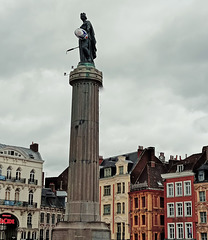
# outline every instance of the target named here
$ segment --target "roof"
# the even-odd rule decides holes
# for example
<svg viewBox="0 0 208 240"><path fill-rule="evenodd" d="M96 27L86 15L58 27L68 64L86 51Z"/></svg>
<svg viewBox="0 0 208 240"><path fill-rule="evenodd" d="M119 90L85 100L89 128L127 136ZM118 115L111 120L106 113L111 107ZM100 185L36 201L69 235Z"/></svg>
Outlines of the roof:
<svg viewBox="0 0 208 240"><path fill-rule="evenodd" d="M193 154L185 159L184 160L174 161L173 165L170 168L168 172L171 173L173 173L177 171L177 166L179 165L183 165L183 171L188 171L193 170L195 165L200 158L202 154L203 153L196 153L198 154Z"/></svg>
<svg viewBox="0 0 208 240"><path fill-rule="evenodd" d="M22 147L16 146L7 145L3 144L0 143L0 154L4 154L4 151L10 151L8 150L13 151L14 151L18 153L19 153L19 157L21 157L33 160L43 161L41 156L39 152L35 152L29 148ZM15 155L14 157L16 157ZM12 157L12 154L11 155Z"/></svg>
<svg viewBox="0 0 208 240"><path fill-rule="evenodd" d="M136 164L138 160L138 152L133 152L129 153L122 154L115 156L104 159L103 160L101 164L99 165L104 168L112 167L116 167L116 165L115 165L118 160L119 155L120 156L124 156L127 158L125 159L128 163L132 164L132 166L130 170L133 169L133 168Z"/></svg>
<svg viewBox="0 0 208 240"><path fill-rule="evenodd" d="M59 208L64 208L64 202L60 200L58 196L56 196L54 192L50 189L52 188L44 188L42 189L41 200L41 205L42 207Z"/></svg>

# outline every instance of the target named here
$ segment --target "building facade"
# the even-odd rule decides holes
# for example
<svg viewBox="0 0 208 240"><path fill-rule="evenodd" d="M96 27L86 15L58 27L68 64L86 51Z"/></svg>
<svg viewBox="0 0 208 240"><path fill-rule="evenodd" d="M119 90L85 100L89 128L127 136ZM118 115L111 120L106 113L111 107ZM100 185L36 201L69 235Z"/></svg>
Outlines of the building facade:
<svg viewBox="0 0 208 240"><path fill-rule="evenodd" d="M197 240L207 240L208 238L208 220L207 222L208 216L208 165L207 163L198 168L197 170L194 184L195 194L195 206L196 222L197 222L196 226L196 230L197 234L196 236Z"/></svg>
<svg viewBox="0 0 208 240"><path fill-rule="evenodd" d="M202 183L194 180L198 169L208 160L208 148L204 146L201 153L194 154L188 157L183 160L177 161L169 161L170 167L166 174L162 174L162 178L164 179L164 183L165 225L165 237L167 240L172 239L198 239L202 240L207 239L207 235L206 228L204 228L206 218L205 203L198 199L203 198L207 196L201 195L206 193L202 189ZM202 220L201 224L198 223ZM199 231L201 228L201 234ZM200 169L199 172L200 175Z"/></svg>
<svg viewBox="0 0 208 240"><path fill-rule="evenodd" d="M101 176L99 184L100 190L100 209L101 221L106 222L109 226L111 230L111 239L130 239L130 232L129 223L130 225L129 216L129 200L128 195L130 183L130 177L128 169L130 160L126 160L126 156L120 156L116 158L115 163L113 159L113 161L105 162L105 167L101 167Z"/></svg>
<svg viewBox="0 0 208 240"><path fill-rule="evenodd" d="M163 153L160 154L160 160L155 155L155 150L152 146L143 150L139 156L139 160L132 171L131 176L131 188L129 194L131 206L130 210L131 228L131 240L164 240L164 197L163 182L161 176L166 170L165 158Z"/></svg>
<svg viewBox="0 0 208 240"><path fill-rule="evenodd" d="M41 202L41 206L39 220L39 240L48 240L52 239L52 232L56 225L58 223L64 219L65 207L65 199L67 195L65 191L54 191L53 192L51 188L44 188L42 189Z"/></svg>
<svg viewBox="0 0 208 240"><path fill-rule="evenodd" d="M39 235L39 216L41 200L42 180L42 175L43 161L39 152L38 151L38 144L30 144L30 148L19 147L0 144L0 215L0 238L8 240L13 239L38 239Z"/></svg>

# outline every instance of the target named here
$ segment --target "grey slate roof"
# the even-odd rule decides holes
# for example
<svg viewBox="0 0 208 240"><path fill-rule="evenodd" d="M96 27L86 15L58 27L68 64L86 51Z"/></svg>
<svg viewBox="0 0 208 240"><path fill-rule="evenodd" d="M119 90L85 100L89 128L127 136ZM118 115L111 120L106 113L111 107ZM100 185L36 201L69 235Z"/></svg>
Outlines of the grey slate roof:
<svg viewBox="0 0 208 240"><path fill-rule="evenodd" d="M35 152L33 151L29 148L22 147L16 146L7 145L3 144L0 143L0 152L3 152L5 150L11 150L16 151L20 153L27 158L33 160L31 159L43 161L41 156L39 152Z"/></svg>

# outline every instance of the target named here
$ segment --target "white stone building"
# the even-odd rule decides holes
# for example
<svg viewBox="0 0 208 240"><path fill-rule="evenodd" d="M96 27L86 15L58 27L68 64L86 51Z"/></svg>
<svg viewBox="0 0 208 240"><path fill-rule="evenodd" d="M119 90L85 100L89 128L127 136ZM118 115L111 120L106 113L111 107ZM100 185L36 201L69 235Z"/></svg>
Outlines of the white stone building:
<svg viewBox="0 0 208 240"><path fill-rule="evenodd" d="M21 240L26 239L39 239L39 228L40 208L41 202L42 180L42 175L43 161L39 152L38 151L38 144L35 143L30 145L30 148L19 147L0 144L0 239L4 239L8 240L13 239Z"/></svg>

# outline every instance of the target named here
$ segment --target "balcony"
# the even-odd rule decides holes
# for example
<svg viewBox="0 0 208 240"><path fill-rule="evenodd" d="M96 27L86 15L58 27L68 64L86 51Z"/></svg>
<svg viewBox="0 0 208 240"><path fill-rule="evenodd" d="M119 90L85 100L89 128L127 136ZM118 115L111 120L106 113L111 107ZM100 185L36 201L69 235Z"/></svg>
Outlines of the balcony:
<svg viewBox="0 0 208 240"><path fill-rule="evenodd" d="M38 180L34 179L28 179L28 184L32 184L37 185L38 184Z"/></svg>
<svg viewBox="0 0 208 240"><path fill-rule="evenodd" d="M26 179L24 178L17 179L15 178L16 177L8 178L5 176L4 175L0 175L0 181L4 181L13 182L25 183L26 181Z"/></svg>
<svg viewBox="0 0 208 240"><path fill-rule="evenodd" d="M30 203L23 201L15 201L0 199L0 205L12 206L23 207L33 208L37 208L37 203L28 204Z"/></svg>

